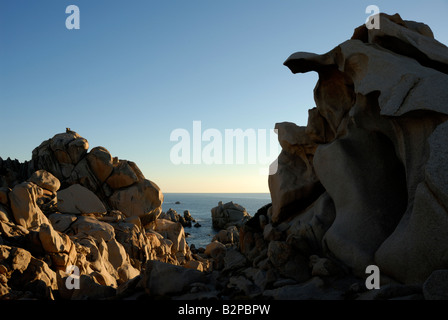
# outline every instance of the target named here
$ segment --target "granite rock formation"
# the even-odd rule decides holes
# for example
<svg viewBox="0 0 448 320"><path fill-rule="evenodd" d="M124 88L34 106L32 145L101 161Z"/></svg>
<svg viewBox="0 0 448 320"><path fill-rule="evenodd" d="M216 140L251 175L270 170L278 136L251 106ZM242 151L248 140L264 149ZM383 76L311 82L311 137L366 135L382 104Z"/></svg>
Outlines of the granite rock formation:
<svg viewBox="0 0 448 320"><path fill-rule="evenodd" d="M137 277L144 271L147 261L156 261L203 270L207 268L207 260L203 263L194 260L185 239L185 234L181 223L158 219L164 196L155 183L146 179L134 162L112 158L104 147L97 147L88 152L88 141L69 129L44 142L33 151L32 161L21 163L9 159L0 163L0 253L0 298L7 299L36 298L41 299L102 299L116 296L120 286ZM65 284L74 267L78 270L80 290L69 290Z"/></svg>
<svg viewBox="0 0 448 320"><path fill-rule="evenodd" d="M292 54L284 63L294 74L315 71L320 76L314 91L316 106L310 110L307 127L300 127L290 123L280 123L276 125L282 150L278 160L278 172L268 178L272 197L272 210L269 216L272 225L290 224L288 239L306 253L315 252L332 259L360 277L365 276L366 266L376 264L384 276L407 285L422 284L435 270L448 268L448 232L448 177L447 156L448 82L448 48L436 40L426 24L403 20L399 15L379 14L380 30L363 27L356 28L352 38L323 55L300 52Z"/></svg>

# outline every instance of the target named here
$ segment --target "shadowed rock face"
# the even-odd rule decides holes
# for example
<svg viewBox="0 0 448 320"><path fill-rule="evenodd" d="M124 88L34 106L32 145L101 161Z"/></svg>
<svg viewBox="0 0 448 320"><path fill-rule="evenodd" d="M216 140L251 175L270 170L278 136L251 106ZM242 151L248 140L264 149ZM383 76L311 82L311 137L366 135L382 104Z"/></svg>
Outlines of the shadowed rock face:
<svg viewBox="0 0 448 320"><path fill-rule="evenodd" d="M294 73L317 72L320 77L314 91L316 107L310 110L307 127L298 127L288 123L280 123L276 125L283 150L279 157L277 173L269 178L272 201L271 221L276 224L309 214L317 195L310 190L319 190L318 195L326 192L334 204L335 218L324 234L321 244L323 252L347 266L357 275L362 276L368 264L377 264L383 273L403 283L420 284L436 269L448 268L448 232L448 166L446 160L448 151L446 123L448 116L448 48L435 40L430 28L425 24L404 20L397 14L393 16L379 14L381 29L368 29L364 26L357 28L352 38L323 55L299 52L290 56L284 64Z"/></svg>

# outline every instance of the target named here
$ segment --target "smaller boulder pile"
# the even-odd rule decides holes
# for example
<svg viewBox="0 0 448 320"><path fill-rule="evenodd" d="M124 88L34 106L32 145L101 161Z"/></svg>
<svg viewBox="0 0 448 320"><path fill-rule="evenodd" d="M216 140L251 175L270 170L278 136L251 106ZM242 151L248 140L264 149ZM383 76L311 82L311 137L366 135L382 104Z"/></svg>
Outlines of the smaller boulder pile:
<svg viewBox="0 0 448 320"><path fill-rule="evenodd" d="M0 160L0 299L101 299L120 296L124 290L140 279L148 261L158 261L162 263L203 270L208 266L208 262L192 262L193 256L185 240L185 233L181 222L159 219L163 195L155 183L146 179L135 163L111 157L105 148L97 147L88 152L88 141L69 129L64 133L58 134L43 143L33 151L33 160L24 163L8 160ZM80 282L78 290L71 290L66 284L75 269Z"/></svg>

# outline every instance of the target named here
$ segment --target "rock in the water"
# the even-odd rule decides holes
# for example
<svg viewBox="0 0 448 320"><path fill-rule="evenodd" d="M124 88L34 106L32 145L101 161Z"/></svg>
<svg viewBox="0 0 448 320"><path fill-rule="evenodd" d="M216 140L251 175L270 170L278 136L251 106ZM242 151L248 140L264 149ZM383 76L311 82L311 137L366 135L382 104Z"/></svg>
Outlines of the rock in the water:
<svg viewBox="0 0 448 320"><path fill-rule="evenodd" d="M184 217L186 221L196 222L195 221L195 219L194 219L189 211L190 210L185 210L183 214L184 214Z"/></svg>
<svg viewBox="0 0 448 320"><path fill-rule="evenodd" d="M218 206L211 209L212 216L212 220L213 228L220 230L232 226L236 226L241 227L244 223L250 219L250 216L247 212L245 208L237 204L229 202L223 205L221 201Z"/></svg>
<svg viewBox="0 0 448 320"><path fill-rule="evenodd" d="M164 219L169 220L173 222L178 222L184 227L191 227L192 223L191 222L195 220L190 215L188 210L184 212L184 217L180 215L177 212L171 208L166 212L162 212L160 216L157 218L162 219ZM189 214L185 214L186 213L188 213Z"/></svg>

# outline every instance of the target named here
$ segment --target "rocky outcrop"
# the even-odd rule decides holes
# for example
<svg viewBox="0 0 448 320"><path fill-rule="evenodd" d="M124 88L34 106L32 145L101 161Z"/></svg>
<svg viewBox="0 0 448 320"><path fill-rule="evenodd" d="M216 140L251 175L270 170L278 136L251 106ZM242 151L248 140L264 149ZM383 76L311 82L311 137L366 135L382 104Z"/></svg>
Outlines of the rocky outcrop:
<svg viewBox="0 0 448 320"><path fill-rule="evenodd" d="M145 179L135 163L111 157L106 148L98 147L88 153L88 141L72 131L68 131L44 142L34 150L32 161L22 164L7 160L1 172L8 173L0 178L4 185L0 191L0 299L38 298L43 299L102 299L121 294L123 289L117 290L122 285L127 286L131 280L140 279L145 270L147 261L159 261L173 265L205 270L209 264L203 257L201 262L194 259L185 239L185 233L181 224L158 218L163 200L163 195L155 183ZM80 288L74 290L66 286L71 268L77 268ZM33 171L27 178L24 174Z"/></svg>
<svg viewBox="0 0 448 320"><path fill-rule="evenodd" d="M113 158L105 147L95 147L88 153L89 146L88 141L75 132L67 129L67 133L58 134L44 142L33 151L32 159L29 165L33 170L44 170L52 174L61 181L61 192L69 187L77 184L91 191L103 202L105 209L113 209L121 211L128 217L136 216L143 217L148 222L155 220L161 212L161 206L163 202L163 194L155 183L146 179L136 164L130 161ZM73 195L80 194L81 187L76 187L77 191ZM83 191L84 195L88 193Z"/></svg>
<svg viewBox="0 0 448 320"><path fill-rule="evenodd" d="M306 256L313 252L332 259L358 277L364 277L367 265L378 265L383 275L405 284L422 284L433 271L448 268L446 230L448 226L448 194L446 172L446 128L448 95L446 89L448 82L448 48L435 40L429 27L423 24L404 20L398 15L380 14L378 18L381 26L379 30L360 27L356 29L352 38L323 55L299 52L290 56L284 64L294 73L317 72L319 79L314 91L316 107L310 110L307 127L299 127L289 123L276 124L282 151L278 159L278 172L268 178L272 197L272 210L268 215L270 223L278 228L284 223L290 224L287 243Z"/></svg>

